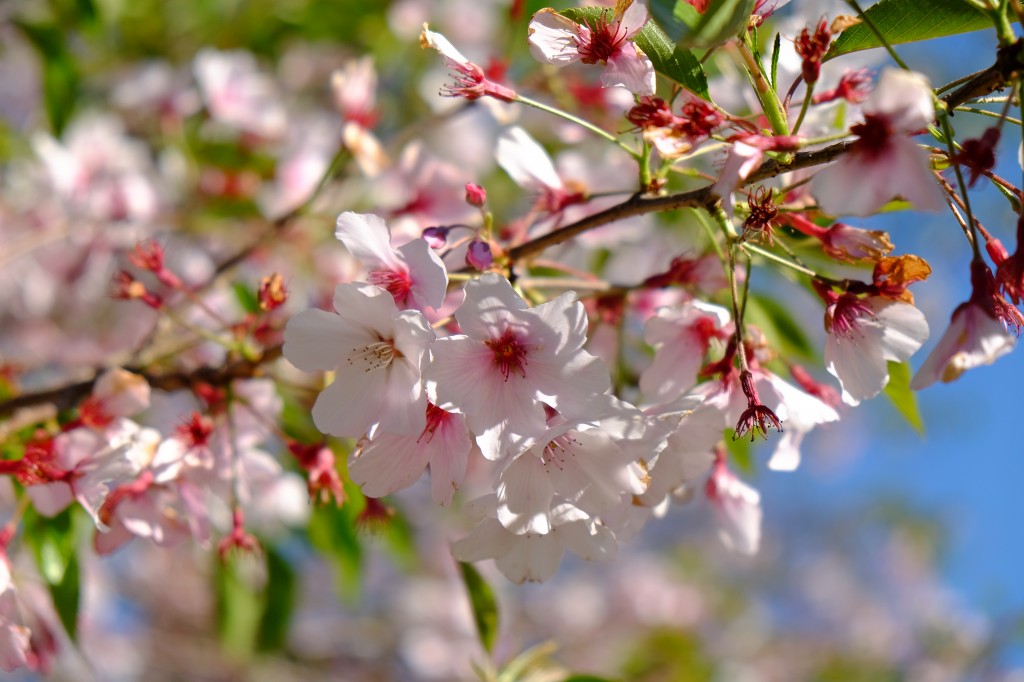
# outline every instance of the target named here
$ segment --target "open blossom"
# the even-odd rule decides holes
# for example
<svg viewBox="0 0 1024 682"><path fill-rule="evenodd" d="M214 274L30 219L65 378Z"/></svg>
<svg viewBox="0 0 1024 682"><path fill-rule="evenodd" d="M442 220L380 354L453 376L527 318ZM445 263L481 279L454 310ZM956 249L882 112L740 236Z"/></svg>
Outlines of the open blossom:
<svg viewBox="0 0 1024 682"><path fill-rule="evenodd" d="M889 382L888 362L905 362L923 345L929 334L929 327L923 314L914 305L877 296L860 298L848 293L840 295L828 290L823 292L828 304L825 320L827 334L824 356L827 370L841 382L843 401L852 406L879 394Z"/></svg>
<svg viewBox="0 0 1024 682"><path fill-rule="evenodd" d="M416 436L384 433L359 447L349 465L349 475L352 481L360 485L364 496L379 498L410 486L418 480L425 469L429 467L434 503L448 505L464 479L472 444L463 415L448 412L428 402L426 414L426 425L421 433Z"/></svg>
<svg viewBox="0 0 1024 682"><path fill-rule="evenodd" d="M497 519L497 498L493 494L468 502L463 510L480 520L470 535L452 544L452 554L459 561L473 562L494 559L497 567L509 580L516 583L546 581L557 571L566 549L587 560L610 561L617 553L618 545L613 532L569 503L561 503L551 510L551 530L545 534L530 533L516 534L506 529Z"/></svg>
<svg viewBox="0 0 1024 682"><path fill-rule="evenodd" d="M252 54L242 51L220 51L207 48L197 53L193 65L194 73L206 106L212 118L242 131L268 139L277 139L287 131L287 116L276 84L270 76L260 72Z"/></svg>
<svg viewBox="0 0 1024 682"><path fill-rule="evenodd" d="M517 96L514 90L487 78L484 69L466 58L441 34L431 31L425 25L419 39L422 48L432 47L440 53L454 80L452 84L445 85L440 94L456 97L461 96L471 101L487 96L508 102L515 101Z"/></svg>
<svg viewBox="0 0 1024 682"><path fill-rule="evenodd" d="M42 480L26 489L36 509L46 517L57 514L75 499L82 505L101 529L106 528L98 512L110 491L119 485L133 479L152 457L161 440L159 433L153 429L142 427L128 419L119 418L101 430L77 428L61 434L53 440L52 453L53 459L46 471L48 480Z"/></svg>
<svg viewBox="0 0 1024 682"><path fill-rule="evenodd" d="M317 398L312 414L315 423L322 432L338 436L359 437L378 424L382 431L414 435L421 433L425 425L426 400L420 375L427 348L435 336L420 312L408 310L399 311L388 291L372 285L349 283L337 285L334 298L335 314L320 310L305 310L290 320L285 330L284 355L295 366L305 371L336 371L335 380Z"/></svg>
<svg viewBox="0 0 1024 682"><path fill-rule="evenodd" d="M396 304L401 307L423 310L427 308L438 308L443 304L448 282L447 271L439 258L424 239L413 239L397 249L391 245L391 232L384 220L375 215L344 212L338 216L336 235L345 245L353 256L362 262L369 271L366 278L369 283L387 290L394 298Z"/></svg>
<svg viewBox="0 0 1024 682"><path fill-rule="evenodd" d="M638 95L653 95L656 87L655 71L651 62L630 40L643 28L648 18L647 8L641 0L619 0L613 17L603 13L593 27L577 23L551 9L543 9L534 15L528 27L530 51L538 61L562 67L580 60L586 64L604 64L601 82L605 87L621 86Z"/></svg>
<svg viewBox="0 0 1024 682"><path fill-rule="evenodd" d="M951 382L967 370L992 363L1013 349L1017 338L1007 330L995 308L995 282L987 266L979 260L971 263L973 291L970 299L955 309L946 332L912 379L910 387L916 390L922 389L938 381Z"/></svg>
<svg viewBox="0 0 1024 682"><path fill-rule="evenodd" d="M945 206L942 193L930 168L927 152L907 138L907 134L923 130L935 117L930 84L923 75L903 70L885 69L876 88L863 104L864 121L850 128L857 137L849 151L832 164L816 174L811 183L811 192L822 210L832 215L853 215L864 216L874 214L887 202L898 196L911 202L918 210L940 210Z"/></svg>
<svg viewBox="0 0 1024 682"><path fill-rule="evenodd" d="M727 547L739 553L749 555L756 554L760 546L762 513L759 493L734 475L725 462L724 456L719 455L715 463L712 474L705 487L705 493L714 511L720 538Z"/></svg>
<svg viewBox="0 0 1024 682"><path fill-rule="evenodd" d="M731 214L733 209L731 195L753 171L760 167L766 151L795 151L800 148L801 139L797 136L766 136L754 134L744 134L731 138L733 143L727 154L718 179L710 190L724 199L724 209Z"/></svg>
<svg viewBox="0 0 1024 682"><path fill-rule="evenodd" d="M582 305L571 292L531 309L504 277L491 272L467 284L464 303L455 314L463 334L437 340L432 347L433 360L425 371L432 402L446 409L453 408L463 412L483 454L491 460L520 453L546 432L545 403L559 410L566 406L581 410L607 391L610 385L609 372L598 359L581 349L586 339L587 316Z"/></svg>
<svg viewBox="0 0 1024 682"><path fill-rule="evenodd" d="M644 340L656 349L652 364L641 374L639 385L645 397L652 402L667 402L677 399L697 383L698 373L703 365L705 356L713 339L725 338L724 328L729 321L729 313L724 308L698 301L689 301L676 308L663 308L647 321L644 330Z"/></svg>
<svg viewBox="0 0 1024 682"><path fill-rule="evenodd" d="M627 453L622 450L612 435L600 428L583 430L571 428L571 423L554 427L536 445L515 457L499 475L497 490L497 518L505 528L519 535L532 533L544 535L552 531L558 505L562 502L570 502L578 509L593 517L612 512L627 499L643 493L646 487L645 473L640 465Z"/></svg>
<svg viewBox="0 0 1024 682"><path fill-rule="evenodd" d="M519 126L512 126L502 132L497 141L495 153L496 161L520 187L536 194L538 207L547 212L556 213L568 206L586 200L586 194L577 187L571 187L561 178L551 158L541 145Z"/></svg>

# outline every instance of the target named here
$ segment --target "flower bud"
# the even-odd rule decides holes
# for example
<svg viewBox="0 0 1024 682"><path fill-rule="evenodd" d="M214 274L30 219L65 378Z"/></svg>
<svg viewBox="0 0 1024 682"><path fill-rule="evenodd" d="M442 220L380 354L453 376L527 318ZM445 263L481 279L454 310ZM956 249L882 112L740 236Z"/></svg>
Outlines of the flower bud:
<svg viewBox="0 0 1024 682"><path fill-rule="evenodd" d="M467 264L476 269L482 271L487 270L493 264L493 256L489 243L479 240L474 240L469 245L466 256L466 260Z"/></svg>

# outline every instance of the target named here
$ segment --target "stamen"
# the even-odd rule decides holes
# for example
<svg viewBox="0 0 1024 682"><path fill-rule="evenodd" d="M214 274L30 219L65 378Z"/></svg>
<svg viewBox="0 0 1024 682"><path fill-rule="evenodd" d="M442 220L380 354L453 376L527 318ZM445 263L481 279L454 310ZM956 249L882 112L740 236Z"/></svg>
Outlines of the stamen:
<svg viewBox="0 0 1024 682"><path fill-rule="evenodd" d="M349 365L362 367L364 372L369 372L389 367L392 363L396 356L400 356L399 352L395 349L393 340L383 340L360 347L352 349L352 353L347 360Z"/></svg>

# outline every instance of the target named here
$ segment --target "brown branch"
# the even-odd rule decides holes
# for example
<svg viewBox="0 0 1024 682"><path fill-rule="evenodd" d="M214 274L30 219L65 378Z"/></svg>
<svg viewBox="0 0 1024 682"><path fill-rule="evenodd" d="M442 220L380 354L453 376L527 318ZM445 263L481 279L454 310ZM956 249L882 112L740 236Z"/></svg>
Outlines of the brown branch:
<svg viewBox="0 0 1024 682"><path fill-rule="evenodd" d="M647 197L638 194L621 203L531 240L509 250L508 257L514 262L566 241L582 233L621 219L653 212L673 210L688 207L713 207L720 199L708 186L696 190L664 196ZM829 162L847 151L853 141L845 141L817 150L797 153L790 161L785 163L774 160L766 161L745 180L745 186L784 173Z"/></svg>
<svg viewBox="0 0 1024 682"><path fill-rule="evenodd" d="M252 378L260 375L262 366L281 357L281 344L266 348L259 357L254 359L236 359L216 367L206 365L190 371L153 372L133 367L125 368L142 376L152 388L165 391L171 391L191 388L201 384L223 386L235 380ZM0 403L0 418L9 416L20 409L41 404L53 404L60 410L69 409L90 394L98 377L103 371L98 369L92 378L58 387L20 395Z"/></svg>
<svg viewBox="0 0 1024 682"><path fill-rule="evenodd" d="M1011 45L1003 46L998 49L996 61L991 67L979 72L962 85L941 99L952 114L955 108L973 99L988 95L1007 86L1011 82L1024 66L1024 37Z"/></svg>

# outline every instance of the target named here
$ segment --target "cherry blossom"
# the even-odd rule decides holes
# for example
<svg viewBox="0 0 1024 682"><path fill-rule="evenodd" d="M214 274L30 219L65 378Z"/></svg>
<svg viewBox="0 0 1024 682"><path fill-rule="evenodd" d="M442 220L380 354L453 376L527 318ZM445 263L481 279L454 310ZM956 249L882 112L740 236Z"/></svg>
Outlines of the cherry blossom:
<svg viewBox="0 0 1024 682"><path fill-rule="evenodd" d="M1016 336L1007 331L1005 324L1000 320L994 306L995 282L986 265L975 260L971 265L973 290L971 298L954 310L947 330L913 378L910 385L912 389L920 390L938 381L949 382L956 380L965 371L981 366L991 364L1014 348L1016 341Z"/></svg>
<svg viewBox="0 0 1024 682"><path fill-rule="evenodd" d="M387 290L394 298L397 306L417 309L438 308L443 304L448 282L447 272L443 263L424 239L413 239L397 249L391 245L391 232L384 220L375 215L344 212L338 216L336 235L345 245L353 256L364 264L369 270L367 282Z"/></svg>
<svg viewBox="0 0 1024 682"><path fill-rule="evenodd" d="M432 496L435 503L443 505L450 504L465 475L472 444L463 415L450 413L428 402L426 414L426 425L421 433L415 436L384 433L357 448L349 465L349 477L360 486L364 495L375 498L382 497L411 486L429 466Z"/></svg>
<svg viewBox="0 0 1024 682"><path fill-rule="evenodd" d="M726 465L724 456L719 454L715 462L712 474L705 487L705 493L712 507L719 531L719 537L728 548L742 554L751 555L756 554L760 546L762 514L760 503L760 493L739 479Z"/></svg>
<svg viewBox="0 0 1024 682"><path fill-rule="evenodd" d="M906 362L928 339L929 327L923 314L913 305L876 296L860 298L848 293L839 295L829 291L825 293L829 301L825 321L827 335L825 345L825 361L827 370L841 382L843 401L850 405L856 405L879 394L889 382L888 362Z"/></svg>
<svg viewBox="0 0 1024 682"><path fill-rule="evenodd" d="M335 291L334 302L335 314L319 310L307 310L290 319L285 331L284 356L303 371L336 371L334 382L320 393L313 408L314 422L322 432L340 436L359 437L378 424L383 431L413 435L421 433L425 425L426 400L420 375L427 348L434 335L419 311L399 311L390 293L379 287L363 284L339 284Z"/></svg>
<svg viewBox="0 0 1024 682"><path fill-rule="evenodd" d="M511 581L517 583L546 581L556 572L567 549L582 558L594 561L609 561L616 556L618 548L614 533L569 503L562 503L551 510L551 531L545 534L528 533L516 534L506 529L497 519L497 497L490 494L466 504L463 509L466 514L479 519L478 524L468 536L454 543L452 547L452 556L461 561L481 561L494 558L497 568Z"/></svg>
<svg viewBox="0 0 1024 682"><path fill-rule="evenodd" d="M704 358L713 340L725 338L724 328L730 319L728 311L721 307L699 301L689 301L676 308L663 308L658 310L657 315L649 319L644 328L644 340L656 349L652 363L641 375L639 385L645 397L652 402L668 402L680 397L697 383L698 374L704 363Z"/></svg>
<svg viewBox="0 0 1024 682"><path fill-rule="evenodd" d="M555 511L561 501L570 502L581 511L593 517L612 512L627 499L643 493L646 487L645 472L629 453L623 451L611 434L599 428L577 429L569 422L554 427L531 448L513 458L499 474L497 489L497 518L505 528L519 535L530 533L544 535L552 531Z"/></svg>
<svg viewBox="0 0 1024 682"><path fill-rule="evenodd" d="M814 176L811 183L811 191L822 210L832 215L872 215L892 198L901 197L911 202L918 210L941 210L945 205L942 193L929 166L928 154L905 136L924 129L934 118L933 95L929 83L923 75L903 70L884 69L875 89L863 105L864 121L852 127L851 132L858 136L849 152Z"/></svg>
<svg viewBox="0 0 1024 682"><path fill-rule="evenodd" d="M546 212L557 213L572 204L585 200L586 194L578 187L571 186L561 178L551 158L541 145L519 126L512 126L503 131L496 142L495 157L498 163L519 186L537 195L537 206Z"/></svg>
<svg viewBox="0 0 1024 682"><path fill-rule="evenodd" d="M602 14L593 27L576 23L551 9L543 9L534 15L528 27L531 54L539 61L561 67L579 61L588 64L600 63L604 65L600 83L606 87L622 86L638 95L653 95L656 88L655 72L651 61L630 41L646 24L648 17L646 5L640 0L626 0L617 4L614 16Z"/></svg>
<svg viewBox="0 0 1024 682"><path fill-rule="evenodd" d="M446 65L451 71L455 82L442 88L441 94L448 96L459 96L472 100L487 96L508 102L514 101L517 96L513 90L487 78L483 68L465 58L444 36L430 30L425 26L420 37L420 43L423 48L431 47L437 50L444 59Z"/></svg>
<svg viewBox="0 0 1024 682"><path fill-rule="evenodd" d="M212 118L224 124L266 139L277 139L286 132L287 117L276 83L268 76L260 72L252 54L242 51L220 51L207 48L197 54L193 63L193 70L206 106Z"/></svg>
<svg viewBox="0 0 1024 682"><path fill-rule="evenodd" d="M464 413L485 458L496 459L523 451L543 435L546 429L545 403L557 409L569 405L579 408L591 404L609 388L610 381L607 370L597 358L582 350L585 341L586 315L582 305L569 293L531 309L514 291L506 279L492 272L467 284L464 303L455 314L463 333L438 340L432 346L433 360L425 371L432 402L446 409L452 407Z"/></svg>

